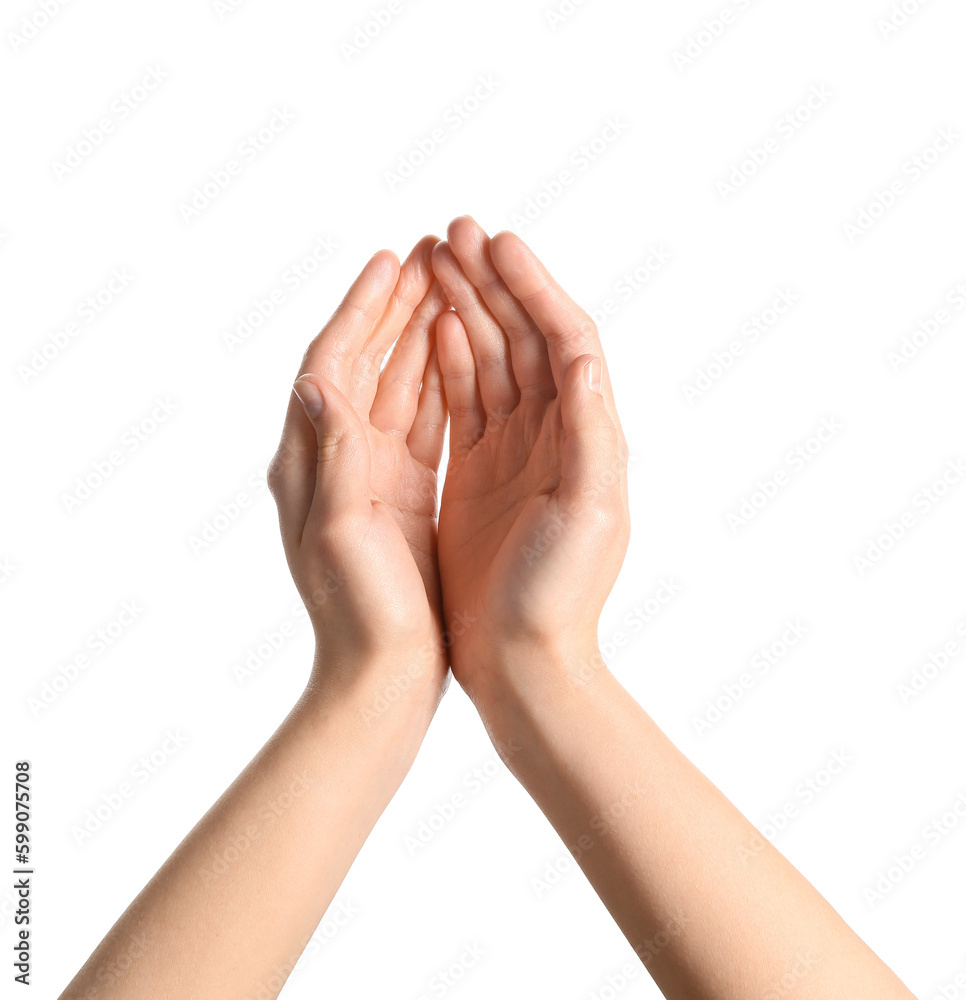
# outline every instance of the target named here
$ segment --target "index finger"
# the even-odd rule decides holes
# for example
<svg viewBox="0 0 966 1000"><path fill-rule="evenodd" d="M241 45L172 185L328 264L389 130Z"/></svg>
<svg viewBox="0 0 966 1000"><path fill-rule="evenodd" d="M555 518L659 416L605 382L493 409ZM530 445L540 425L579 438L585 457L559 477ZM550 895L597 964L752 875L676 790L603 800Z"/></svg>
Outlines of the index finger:
<svg viewBox="0 0 966 1000"><path fill-rule="evenodd" d="M332 317L310 344L303 357L298 374L322 374L343 391L351 377L352 364L383 314L398 278L399 264L394 252L383 250L374 255L363 268ZM318 449L316 432L297 397L291 391L280 442L270 465L270 484L278 506L286 552L291 549L291 540L299 537L310 508L315 488L315 468Z"/></svg>
<svg viewBox="0 0 966 1000"><path fill-rule="evenodd" d="M323 329L310 343L305 353L298 374L323 374L342 391L346 391L343 382L370 335L375 330L385 311L399 276L400 264L395 254L388 250L380 250L368 261Z"/></svg>

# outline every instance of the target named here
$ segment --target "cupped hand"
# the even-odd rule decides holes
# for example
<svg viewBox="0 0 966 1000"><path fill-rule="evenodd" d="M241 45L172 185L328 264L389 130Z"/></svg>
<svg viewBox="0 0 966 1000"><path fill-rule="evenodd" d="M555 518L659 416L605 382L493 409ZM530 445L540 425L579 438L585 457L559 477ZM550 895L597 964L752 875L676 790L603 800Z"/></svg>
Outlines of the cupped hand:
<svg viewBox="0 0 966 1000"><path fill-rule="evenodd" d="M451 421L450 450L439 520L439 560L453 673L475 700L498 695L505 685L526 686L529 672L550 662L571 667L574 676L597 651L597 620L622 563L629 535L626 477L627 447L617 416L597 330L588 315L567 296L523 241L507 232L490 239L471 218L456 219L433 254L433 269L455 311L442 314L437 329L439 362Z"/></svg>
<svg viewBox="0 0 966 1000"><path fill-rule="evenodd" d="M314 625L317 645L314 684L366 683L384 705L381 691L441 689L447 670L446 650L441 641L441 599L436 554L436 473L442 450L446 415L434 343L435 323L447 303L430 265L435 236L420 241L402 266L390 251L380 251L367 264L328 323L306 351L290 401L280 444L269 469L269 482L278 507L283 543L291 572Z"/></svg>

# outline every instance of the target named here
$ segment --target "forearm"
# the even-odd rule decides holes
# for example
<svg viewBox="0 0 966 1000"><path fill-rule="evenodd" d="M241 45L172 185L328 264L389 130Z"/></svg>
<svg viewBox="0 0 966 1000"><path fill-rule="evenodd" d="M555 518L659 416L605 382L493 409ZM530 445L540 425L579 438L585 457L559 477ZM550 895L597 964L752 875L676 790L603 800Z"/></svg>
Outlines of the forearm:
<svg viewBox="0 0 966 1000"><path fill-rule="evenodd" d="M378 693L360 685L348 694L333 695L318 687L308 689L273 737L201 820L126 911L62 995L62 999L107 998L204 997L208 1000L275 995L292 969L365 840L410 765L433 712L438 692L427 691L373 719L370 709Z"/></svg>
<svg viewBox="0 0 966 1000"><path fill-rule="evenodd" d="M543 690L529 690L525 699L505 686L499 697L490 697L483 716L498 747L509 747L505 760L550 820L666 996L682 1000L780 996L787 998L875 997L910 998L910 993L815 890L671 743L603 665L596 651L582 659L589 682L576 681L577 672L549 665Z"/></svg>

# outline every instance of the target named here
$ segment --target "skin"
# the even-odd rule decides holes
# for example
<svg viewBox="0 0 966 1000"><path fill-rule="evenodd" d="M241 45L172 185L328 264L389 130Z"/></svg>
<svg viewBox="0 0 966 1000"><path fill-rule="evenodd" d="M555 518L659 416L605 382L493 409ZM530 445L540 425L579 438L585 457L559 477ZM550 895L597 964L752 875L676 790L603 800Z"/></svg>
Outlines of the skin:
<svg viewBox="0 0 966 1000"><path fill-rule="evenodd" d="M469 607L480 623L453 639L452 672L472 697L500 754L548 817L666 997L673 1000L884 998L907 1000L913 996L814 889L671 743L605 667L597 645L598 618L624 557L629 531L626 474L627 451L604 365L597 392L592 360L603 358L599 337L590 317L571 300L522 241L508 232L489 238L470 217L455 220L433 254L434 269L456 311L439 319L438 348L445 392L452 415L451 450L439 523L439 561L447 616Z"/></svg>
<svg viewBox="0 0 966 1000"><path fill-rule="evenodd" d="M432 236L419 243L402 267L391 252L379 252L368 263L335 314L306 352L268 478L278 505L283 543L292 574L312 618L317 651L305 692L277 732L191 832L117 922L62 994L62 999L190 997L223 1000L277 995L362 845L407 772L441 696L448 669L440 637L440 591L436 560L436 469L441 454L446 415L433 343L435 321L445 302L431 269ZM380 377L380 362L395 343L392 355ZM383 695L391 685L397 695L390 703Z"/></svg>
<svg viewBox="0 0 966 1000"><path fill-rule="evenodd" d="M303 360L269 478L278 507L285 555L316 631L316 655L305 692L277 732L129 907L62 995L67 998L241 997L277 995L378 817L409 769L452 671L473 700L498 751L556 828L666 997L676 1000L907 998L912 996L815 890L673 746L607 669L596 645L599 615L622 564L629 536L625 442L596 328L520 239L505 232L490 240L471 217L454 220L446 242L424 238L402 265L386 250L373 256ZM450 455L437 530L435 485L448 409L451 416Z"/></svg>

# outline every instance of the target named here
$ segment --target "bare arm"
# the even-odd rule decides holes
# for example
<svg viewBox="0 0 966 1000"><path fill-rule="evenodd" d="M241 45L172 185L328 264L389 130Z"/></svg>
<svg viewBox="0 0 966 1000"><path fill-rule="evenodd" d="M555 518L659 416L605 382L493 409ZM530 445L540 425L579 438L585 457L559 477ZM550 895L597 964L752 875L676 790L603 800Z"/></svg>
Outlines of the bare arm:
<svg viewBox="0 0 966 1000"><path fill-rule="evenodd" d="M273 737L197 825L128 908L63 993L63 1000L106 998L204 997L208 1000L276 995L292 970L360 848L401 781L433 711L433 701L413 705L374 726L364 718L378 692L362 687L351 696L308 690Z"/></svg>
<svg viewBox="0 0 966 1000"><path fill-rule="evenodd" d="M474 701L499 751L558 831L665 995L674 1000L758 998L908 998L912 996L818 893L674 747L604 666L596 644L599 614L619 571L629 536L625 445L596 328L518 238L506 232L490 239L466 216L450 225L448 241L434 250L434 267L458 315L440 318L439 359L452 418L451 454L440 517L440 561L446 615L468 614L479 623L456 638L452 651L453 672Z"/></svg>
<svg viewBox="0 0 966 1000"><path fill-rule="evenodd" d="M536 666L550 683L519 696L507 689L485 712L498 747L519 747L505 759L561 836L663 993L670 998L869 998L907 1000L913 995L845 923L820 894L674 746L606 668L595 649L564 664L552 656Z"/></svg>
<svg viewBox="0 0 966 1000"><path fill-rule="evenodd" d="M442 694L448 664L440 633L440 594L436 559L436 470L441 452L445 414L432 338L435 321L445 302L432 275L430 238L420 242L403 265L385 251L370 260L331 320L308 349L291 399L279 448L269 473L289 565L316 631L316 658L306 691L275 735L192 831L118 921L62 995L63 1000L199 997L212 1000L276 996L373 826L409 768ZM393 354L381 372L382 358L395 343Z"/></svg>

